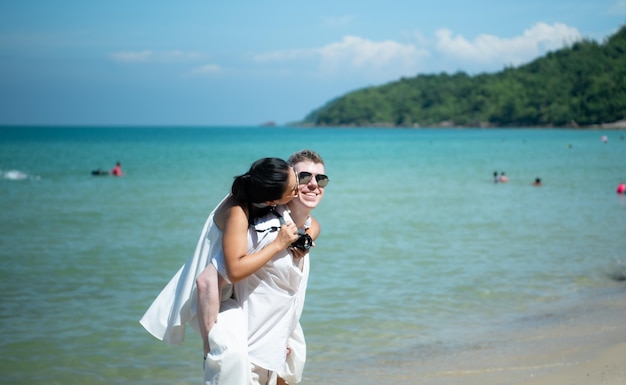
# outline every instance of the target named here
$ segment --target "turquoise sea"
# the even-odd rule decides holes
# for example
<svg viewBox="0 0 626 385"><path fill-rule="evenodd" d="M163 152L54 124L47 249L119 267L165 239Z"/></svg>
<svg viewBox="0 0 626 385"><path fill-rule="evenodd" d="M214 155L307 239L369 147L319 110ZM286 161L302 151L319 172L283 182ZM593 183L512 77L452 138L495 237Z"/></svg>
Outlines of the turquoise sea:
<svg viewBox="0 0 626 385"><path fill-rule="evenodd" d="M0 132L0 367L0 384L94 384L201 384L202 356L200 339L190 331L183 346L168 346L150 336L137 322L153 299L192 252L208 213L227 192L234 176L244 172L255 159L267 156L287 157L296 150L310 147L323 155L330 180L322 203L314 212L323 229L311 254L312 270L302 322L308 345L308 359L303 384L390 384L379 378L405 378L404 383L423 383L407 374L412 363L436 361L445 370L454 370L458 355L477 346L507 345L507 337L525 328L542 327L551 320L541 314L564 314L574 304L607 295L626 296L626 200L614 191L626 177L626 131L534 129L433 129L202 127L1 127ZM111 169L120 160L125 177L91 176L93 168ZM511 182L493 184L493 171L505 171ZM537 176L544 182L540 188L531 184Z"/></svg>

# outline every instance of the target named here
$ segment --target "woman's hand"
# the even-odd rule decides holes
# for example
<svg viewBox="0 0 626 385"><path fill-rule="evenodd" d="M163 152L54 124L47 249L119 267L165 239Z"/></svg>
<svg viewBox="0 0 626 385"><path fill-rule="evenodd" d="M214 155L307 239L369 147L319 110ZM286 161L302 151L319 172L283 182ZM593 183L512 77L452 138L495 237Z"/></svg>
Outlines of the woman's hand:
<svg viewBox="0 0 626 385"><path fill-rule="evenodd" d="M275 241L280 245L280 249L287 249L291 244L297 240L299 236L298 233L298 229L296 225L292 222L282 225L280 230Z"/></svg>
<svg viewBox="0 0 626 385"><path fill-rule="evenodd" d="M293 223L283 224L278 232L275 239L270 243L261 249L250 254L247 253L248 217L242 212L229 217L225 227L222 242L226 268L229 279L233 283L238 282L253 274L272 258L280 252L289 248L291 244L298 239L298 231L297 226Z"/></svg>

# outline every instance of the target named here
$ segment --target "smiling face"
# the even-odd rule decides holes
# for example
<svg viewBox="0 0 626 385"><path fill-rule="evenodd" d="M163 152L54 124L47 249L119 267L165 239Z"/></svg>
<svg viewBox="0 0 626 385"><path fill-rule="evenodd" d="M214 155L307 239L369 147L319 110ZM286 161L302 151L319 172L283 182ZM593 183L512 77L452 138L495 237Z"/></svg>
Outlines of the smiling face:
<svg viewBox="0 0 626 385"><path fill-rule="evenodd" d="M298 189L298 197L293 202L304 206L310 210L316 207L322 199L324 192L324 187L320 187L316 177L325 174L325 168L323 164L309 161L302 161L295 164L294 167L296 173L307 172L313 175L308 182L299 184Z"/></svg>

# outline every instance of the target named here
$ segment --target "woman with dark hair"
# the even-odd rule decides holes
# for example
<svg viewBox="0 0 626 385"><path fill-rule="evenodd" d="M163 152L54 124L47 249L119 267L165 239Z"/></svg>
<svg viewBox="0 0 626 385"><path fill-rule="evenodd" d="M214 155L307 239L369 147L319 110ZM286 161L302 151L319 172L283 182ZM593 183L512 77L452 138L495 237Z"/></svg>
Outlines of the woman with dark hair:
<svg viewBox="0 0 626 385"><path fill-rule="evenodd" d="M277 212L297 194L298 182L292 167L283 160L276 158L263 158L253 163L248 172L235 177L230 194L222 200L209 216L205 224L194 254L181 268L159 295L139 322L155 337L169 343L183 343L186 323L188 323L202 336L206 360L205 383L217 383L216 378L230 376L229 383L250 384L250 369L247 360L247 341L242 331L246 330L245 320L237 303L232 298L232 283L242 280L256 271L281 251L287 249L298 237L297 227L293 222L280 223L276 226L271 226L252 241L253 247L249 248L249 226L263 226L266 222L273 224L278 217L272 213ZM223 328L212 333L218 319Z"/></svg>

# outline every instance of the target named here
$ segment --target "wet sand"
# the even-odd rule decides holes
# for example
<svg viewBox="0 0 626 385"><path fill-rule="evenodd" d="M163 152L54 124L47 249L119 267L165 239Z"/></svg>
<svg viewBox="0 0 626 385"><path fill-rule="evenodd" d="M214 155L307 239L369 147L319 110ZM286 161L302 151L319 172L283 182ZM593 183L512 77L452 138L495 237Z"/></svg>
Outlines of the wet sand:
<svg viewBox="0 0 626 385"><path fill-rule="evenodd" d="M600 354L590 360L574 364L550 374L545 375L519 384L520 385L577 385L581 384L588 385L613 385L626 384L626 343L622 343L606 349Z"/></svg>
<svg viewBox="0 0 626 385"><path fill-rule="evenodd" d="M508 334L501 331L495 331L492 339L487 339L471 348L460 352L458 356L444 361L453 369L422 373L425 377L413 377L414 384L479 385L611 385L626 384L626 286L620 284L610 289L602 291L580 301L573 301L552 311L548 310L521 321L522 328L514 327Z"/></svg>
<svg viewBox="0 0 626 385"><path fill-rule="evenodd" d="M583 296L576 295L566 302L541 306L539 310L502 324L477 335L459 336L457 346L415 347L406 352L377 359L372 362L346 366L341 370L326 370L323 382L353 385L385 384L468 385L626 385L626 284L622 282Z"/></svg>

